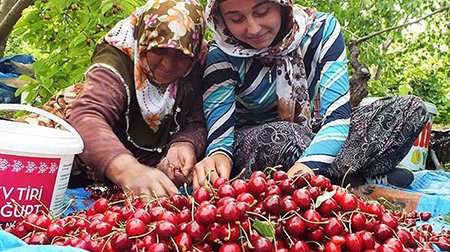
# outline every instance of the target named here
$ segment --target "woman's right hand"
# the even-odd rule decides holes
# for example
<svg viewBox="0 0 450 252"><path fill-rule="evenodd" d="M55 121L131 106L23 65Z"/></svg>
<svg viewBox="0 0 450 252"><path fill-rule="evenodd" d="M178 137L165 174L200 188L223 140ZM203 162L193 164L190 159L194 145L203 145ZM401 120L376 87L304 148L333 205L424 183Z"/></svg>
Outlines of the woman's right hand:
<svg viewBox="0 0 450 252"><path fill-rule="evenodd" d="M152 196L153 197L157 196L158 197L170 196L178 193L178 189L170 179L160 170L141 164L132 156L127 154L123 154L113 160L106 170L106 176L114 183L122 188L126 192L132 192L135 196L139 196L143 194Z"/></svg>
<svg viewBox="0 0 450 252"><path fill-rule="evenodd" d="M211 156L205 158L201 161L196 164L194 168L193 181L193 185L194 189L201 187L206 186L208 182L212 183L220 177L229 179L231 171L231 162L229 158L225 155L220 153L218 153Z"/></svg>

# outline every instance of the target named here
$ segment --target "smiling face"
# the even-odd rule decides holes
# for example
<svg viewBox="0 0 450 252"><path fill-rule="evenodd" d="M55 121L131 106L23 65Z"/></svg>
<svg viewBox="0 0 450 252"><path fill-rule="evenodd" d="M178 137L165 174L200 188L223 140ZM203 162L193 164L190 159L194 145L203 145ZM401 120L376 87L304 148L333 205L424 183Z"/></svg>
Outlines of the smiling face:
<svg viewBox="0 0 450 252"><path fill-rule="evenodd" d="M257 49L268 48L277 35L281 26L281 6L277 3L264 0L224 0L219 6L221 14L228 29L237 39Z"/></svg>
<svg viewBox="0 0 450 252"><path fill-rule="evenodd" d="M192 58L182 53L180 50L171 48L154 48L146 52L146 58L147 64L151 72L151 78L159 84L168 84L186 75L192 63Z"/></svg>

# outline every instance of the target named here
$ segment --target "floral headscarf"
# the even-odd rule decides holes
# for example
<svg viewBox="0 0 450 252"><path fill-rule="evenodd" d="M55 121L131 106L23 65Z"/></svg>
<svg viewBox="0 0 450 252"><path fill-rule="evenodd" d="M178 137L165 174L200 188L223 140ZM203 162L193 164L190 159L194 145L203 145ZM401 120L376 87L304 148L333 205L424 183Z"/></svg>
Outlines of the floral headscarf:
<svg viewBox="0 0 450 252"><path fill-rule="evenodd" d="M145 5L139 8L127 18L118 22L112 30L108 32L104 39L105 42L117 48L127 54L134 61L134 77L137 100L143 117L151 129L156 133L162 120L167 116L173 113L173 109L177 92L179 80L164 86L156 84L151 78L150 69L145 60L145 53L153 48L174 48L180 50L186 55L194 58L200 52L204 30L203 7L195 0L149 0ZM196 63L194 59L191 67Z"/></svg>
<svg viewBox="0 0 450 252"><path fill-rule="evenodd" d="M250 48L235 38L227 28L220 12L219 5L222 0L209 0L205 12L206 22L209 27L214 33L214 40L223 51L228 54L237 57L255 57L265 60L275 60L276 64L276 91L278 98L278 112L280 120L292 121L305 124L309 126L310 122L310 104L308 92L308 84L300 45L305 33L310 27L316 16L316 10L302 7L293 4L291 0L268 0L280 4L285 10L286 14L283 21L289 31L284 36L278 43L269 47L261 49L256 49Z"/></svg>

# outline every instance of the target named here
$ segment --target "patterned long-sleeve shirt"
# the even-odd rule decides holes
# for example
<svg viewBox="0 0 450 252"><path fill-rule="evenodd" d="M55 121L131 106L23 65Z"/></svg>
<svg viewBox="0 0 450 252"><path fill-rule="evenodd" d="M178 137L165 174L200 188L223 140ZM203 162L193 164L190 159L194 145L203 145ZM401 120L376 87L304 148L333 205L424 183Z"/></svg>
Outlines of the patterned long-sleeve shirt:
<svg viewBox="0 0 450 252"><path fill-rule="evenodd" d="M206 155L209 156L218 151L225 153L231 158L233 157L234 137L235 128L245 125L255 125L278 120L276 85L273 79L275 68L274 63L270 66L264 64L258 59L229 56L213 43L210 48L204 74L204 111L207 122L208 138ZM321 127L308 147L297 162L302 162L310 167L325 171L336 157L348 135L351 110L345 46L339 23L332 15L319 12L313 24L306 33L301 44L302 53L307 75L309 97L312 111L316 95L320 95L320 114L322 118Z"/></svg>

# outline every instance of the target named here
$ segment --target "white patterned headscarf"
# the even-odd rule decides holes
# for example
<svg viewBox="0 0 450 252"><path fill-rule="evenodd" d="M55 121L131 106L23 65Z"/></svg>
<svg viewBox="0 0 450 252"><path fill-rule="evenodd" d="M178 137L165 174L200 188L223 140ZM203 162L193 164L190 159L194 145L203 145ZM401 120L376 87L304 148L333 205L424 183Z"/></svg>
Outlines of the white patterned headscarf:
<svg viewBox="0 0 450 252"><path fill-rule="evenodd" d="M308 90L307 78L300 46L304 35L314 21L316 14L316 9L310 9L295 5L289 0L267 0L280 4L285 10L286 14L283 21L288 25L289 30L279 42L266 48L260 49L250 48L235 38L227 28L220 12L219 4L222 0L209 0L205 11L206 23L213 32L215 41L220 48L227 54L237 57L255 57L265 60L275 60L276 64L276 91L278 98L278 112L280 120L291 121L301 123L309 126L310 122L310 104Z"/></svg>
<svg viewBox="0 0 450 252"><path fill-rule="evenodd" d="M146 52L154 48L174 48L180 50L186 55L193 58L200 52L204 31L203 6L195 0L149 0L145 5L139 8L127 18L118 22L112 30L108 32L104 39L105 42L117 48L127 54L134 61L134 75L136 94L137 100L143 117L153 131L157 131L162 120L167 116L172 114L178 87L179 79L167 85L162 85L156 84L152 77L150 68L147 64L145 57ZM191 65L195 64L195 59Z"/></svg>

